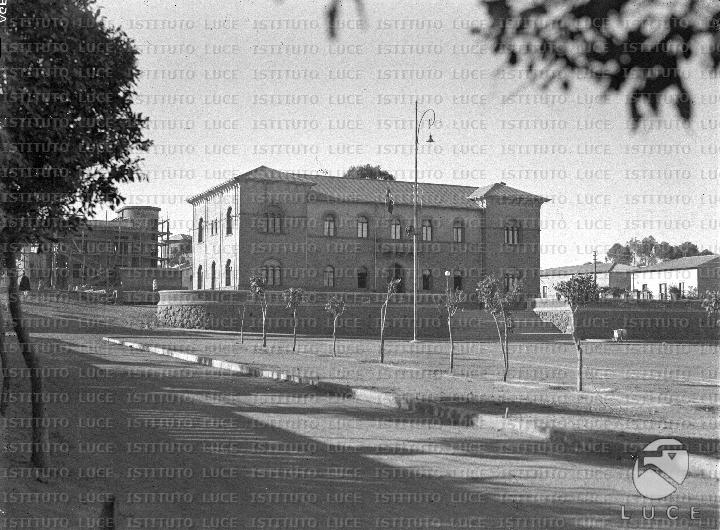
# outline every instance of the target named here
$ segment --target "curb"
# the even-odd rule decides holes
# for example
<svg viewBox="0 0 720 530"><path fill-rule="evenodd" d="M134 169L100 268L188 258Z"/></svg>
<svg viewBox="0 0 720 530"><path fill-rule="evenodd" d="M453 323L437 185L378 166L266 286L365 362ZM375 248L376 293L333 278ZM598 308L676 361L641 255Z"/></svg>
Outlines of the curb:
<svg viewBox="0 0 720 530"><path fill-rule="evenodd" d="M524 434L564 446L568 451L577 453L588 452L596 453L597 446L601 444L608 454L628 454L630 450L625 442L621 442L614 438L604 438L590 437L537 424L527 420L514 420L495 415L484 414L460 407L447 406L429 401L321 380L317 377L301 376L278 370L260 368L246 364L212 358L129 341L124 341L110 337L102 337L102 340L114 344L169 357L188 362L251 376L308 385L328 394L342 396L385 407L422 413L456 425L484 427ZM720 460L711 457L689 454L689 474L720 479ZM633 446L634 452L639 449Z"/></svg>

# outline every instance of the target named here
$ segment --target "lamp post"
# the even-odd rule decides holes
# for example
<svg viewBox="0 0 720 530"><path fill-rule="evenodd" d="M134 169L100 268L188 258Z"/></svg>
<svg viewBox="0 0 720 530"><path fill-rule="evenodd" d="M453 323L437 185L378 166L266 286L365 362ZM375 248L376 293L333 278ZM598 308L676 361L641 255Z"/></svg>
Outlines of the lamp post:
<svg viewBox="0 0 720 530"><path fill-rule="evenodd" d="M413 206L413 342L417 342L417 291L418 277L417 249L418 205L418 149L420 128L427 114L428 129L434 125L435 121L435 111L432 109L426 109L418 118L418 102L416 99L415 108L415 160L414 183ZM427 143L431 143L434 141L430 133Z"/></svg>
<svg viewBox="0 0 720 530"><path fill-rule="evenodd" d="M444 274L446 278L446 295L448 298L449 300L449 295L450 291L449 286L449 281L451 274L452 273L448 270L446 270Z"/></svg>

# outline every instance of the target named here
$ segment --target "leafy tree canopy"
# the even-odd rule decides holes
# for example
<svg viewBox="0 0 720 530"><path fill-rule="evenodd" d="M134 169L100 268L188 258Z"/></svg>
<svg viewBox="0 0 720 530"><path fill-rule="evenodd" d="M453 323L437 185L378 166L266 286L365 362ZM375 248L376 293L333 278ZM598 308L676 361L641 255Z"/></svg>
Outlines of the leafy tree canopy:
<svg viewBox="0 0 720 530"><path fill-rule="evenodd" d="M614 263L631 264L643 266L680 258L712 254L711 250L700 251L696 243L687 241L677 245L673 245L665 241L659 242L652 236L648 236L640 240L634 237L624 245L616 242L608 251L605 260Z"/></svg>
<svg viewBox="0 0 720 530"><path fill-rule="evenodd" d="M720 4L715 0L638 1L634 0L541 0L527 1L505 0L479 0L490 20L486 26L473 28L472 32L492 41L494 53L504 55L507 66L525 69L529 82L545 89L556 86L568 91L575 77L587 77L601 86L606 94L628 93L628 106L634 129L649 115L659 115L661 99L669 99L682 120L690 122L694 104L688 86L686 64L696 56L701 56L701 66L715 73L720 67ZM336 37L336 23L342 2L335 0L329 6L327 13L330 38ZM363 0L354 0L360 17L364 17Z"/></svg>
<svg viewBox="0 0 720 530"><path fill-rule="evenodd" d="M124 32L108 25L98 10L92 10L93 0L21 0L7 3L7 20L3 36L3 75L0 79L3 116L7 118L0 132L2 190L0 236L5 243L23 243L50 240L65 232L76 228L96 213L97 206L107 204L118 206L125 200L118 192L117 185L141 179L138 154L151 146L141 133L146 119L131 110L139 71L136 62L137 50Z"/></svg>
<svg viewBox="0 0 720 530"><path fill-rule="evenodd" d="M358 166L351 166L342 177L349 178L376 180L395 180L394 176L388 172L380 168L380 166L373 166L369 164Z"/></svg>

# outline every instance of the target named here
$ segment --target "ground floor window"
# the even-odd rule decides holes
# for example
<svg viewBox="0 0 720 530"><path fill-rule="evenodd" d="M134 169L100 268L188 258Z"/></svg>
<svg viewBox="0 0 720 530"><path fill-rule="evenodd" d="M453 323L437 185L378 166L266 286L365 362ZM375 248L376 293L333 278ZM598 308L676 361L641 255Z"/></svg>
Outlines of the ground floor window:
<svg viewBox="0 0 720 530"><path fill-rule="evenodd" d="M422 289L425 290L431 290L432 288L432 281L431 283L432 274L430 269L424 269L422 275Z"/></svg>

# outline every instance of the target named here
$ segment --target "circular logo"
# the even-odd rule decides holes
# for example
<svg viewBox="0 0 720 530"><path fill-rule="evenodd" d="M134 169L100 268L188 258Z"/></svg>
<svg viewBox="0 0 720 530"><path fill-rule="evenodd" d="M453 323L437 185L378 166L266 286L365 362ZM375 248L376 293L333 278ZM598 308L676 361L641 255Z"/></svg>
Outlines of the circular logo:
<svg viewBox="0 0 720 530"><path fill-rule="evenodd" d="M639 493L646 498L657 500L665 498L675 492L677 488L686 478L689 465L689 458L688 453L683 444L674 439L657 439L646 446L637 456L633 470L633 483Z"/></svg>

